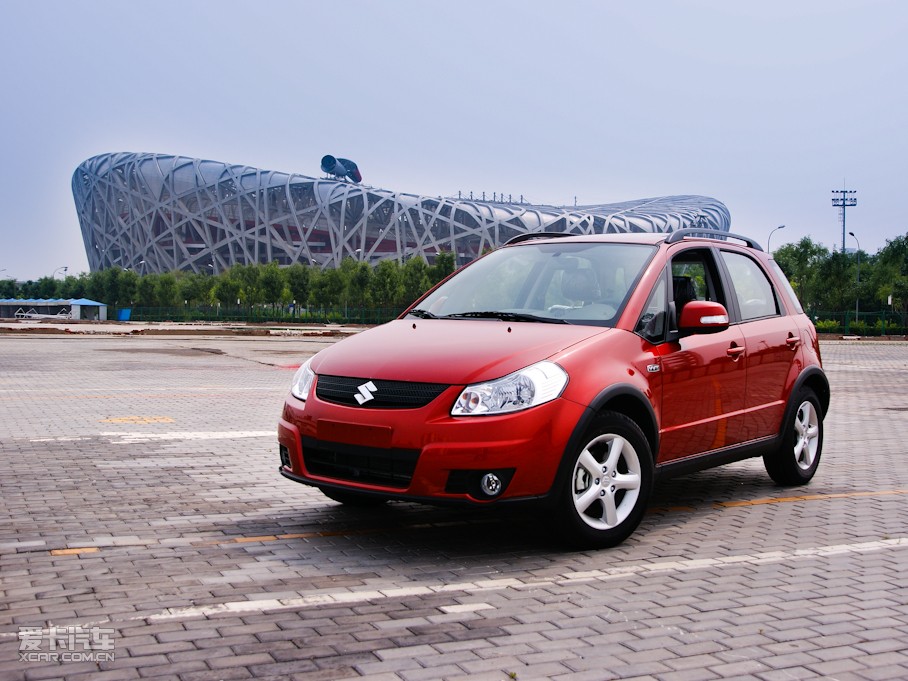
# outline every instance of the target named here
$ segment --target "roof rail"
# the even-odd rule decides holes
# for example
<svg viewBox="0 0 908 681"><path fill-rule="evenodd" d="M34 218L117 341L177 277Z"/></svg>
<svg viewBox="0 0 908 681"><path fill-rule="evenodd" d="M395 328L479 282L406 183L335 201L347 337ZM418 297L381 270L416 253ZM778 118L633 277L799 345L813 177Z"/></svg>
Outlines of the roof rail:
<svg viewBox="0 0 908 681"><path fill-rule="evenodd" d="M732 238L740 240L744 242L750 247L756 250L763 251L762 247L753 239L749 237L733 233L720 231L713 229L691 228L682 228L684 229L675 230L670 233L665 243L672 244L682 240L687 236L704 235L717 239L723 240L727 238Z"/></svg>
<svg viewBox="0 0 908 681"><path fill-rule="evenodd" d="M502 245L509 246L526 241L538 239L559 238L563 237L578 236L578 234L567 233L561 232L557 233L547 232L530 232L514 236Z"/></svg>

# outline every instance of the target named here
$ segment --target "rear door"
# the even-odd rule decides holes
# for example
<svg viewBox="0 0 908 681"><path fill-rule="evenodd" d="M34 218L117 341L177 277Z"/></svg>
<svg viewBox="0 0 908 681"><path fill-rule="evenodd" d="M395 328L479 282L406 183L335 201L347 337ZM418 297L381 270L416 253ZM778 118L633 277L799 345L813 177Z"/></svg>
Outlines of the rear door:
<svg viewBox="0 0 908 681"><path fill-rule="evenodd" d="M789 391L797 372L800 355L801 337L796 318L788 313L772 280L757 259L746 253L722 249L719 254L730 284L730 302L736 310L737 325L744 338L747 388L744 398L745 417L744 426L745 442L778 434Z"/></svg>

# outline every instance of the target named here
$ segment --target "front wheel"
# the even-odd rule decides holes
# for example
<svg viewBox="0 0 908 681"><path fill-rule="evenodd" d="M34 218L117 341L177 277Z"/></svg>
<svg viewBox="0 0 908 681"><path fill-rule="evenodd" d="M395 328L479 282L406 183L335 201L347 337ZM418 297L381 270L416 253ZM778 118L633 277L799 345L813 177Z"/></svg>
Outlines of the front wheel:
<svg viewBox="0 0 908 681"><path fill-rule="evenodd" d="M823 412L818 399L812 390L805 388L796 395L794 403L799 406L787 417L783 426L781 447L763 456L765 467L771 478L779 485L788 486L802 485L808 483L816 472L821 456L823 441Z"/></svg>
<svg viewBox="0 0 908 681"><path fill-rule="evenodd" d="M568 453L569 475L563 483L558 506L559 528L570 543L583 547L602 548L618 545L633 532L642 519L652 489L654 470L652 454L647 440L639 426L627 416L614 412L603 412L585 432L578 450Z"/></svg>

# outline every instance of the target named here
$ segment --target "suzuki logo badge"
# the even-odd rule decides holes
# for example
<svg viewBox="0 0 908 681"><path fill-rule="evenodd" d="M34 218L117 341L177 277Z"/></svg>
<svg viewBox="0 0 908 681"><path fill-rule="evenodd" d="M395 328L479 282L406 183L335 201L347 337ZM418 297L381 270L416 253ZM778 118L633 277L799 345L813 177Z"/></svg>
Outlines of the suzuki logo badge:
<svg viewBox="0 0 908 681"><path fill-rule="evenodd" d="M366 383L358 386L358 393L354 395L355 398L359 405L363 405L364 403L374 399L374 393L377 392L377 388L371 380Z"/></svg>

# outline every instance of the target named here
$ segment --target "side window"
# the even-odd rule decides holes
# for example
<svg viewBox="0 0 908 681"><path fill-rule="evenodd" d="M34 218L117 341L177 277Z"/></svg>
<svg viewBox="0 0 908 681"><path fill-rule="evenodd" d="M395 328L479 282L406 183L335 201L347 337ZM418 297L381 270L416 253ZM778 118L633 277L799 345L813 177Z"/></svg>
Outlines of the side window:
<svg viewBox="0 0 908 681"><path fill-rule="evenodd" d="M658 282L651 293L641 316L635 328L635 333L652 343L658 343L665 340L667 307L665 278L663 277Z"/></svg>
<svg viewBox="0 0 908 681"><path fill-rule="evenodd" d="M722 256L730 276L741 315L743 321L779 315L776 297L773 287L765 272L753 259L742 254L722 251Z"/></svg>
<svg viewBox="0 0 908 681"><path fill-rule="evenodd" d="M694 300L706 300L718 302L726 305L723 293L720 287L714 260L709 250L701 249L689 249L679 254L672 259L671 272L673 311L670 322L673 329L677 329L677 321L685 304Z"/></svg>
<svg viewBox="0 0 908 681"><path fill-rule="evenodd" d="M788 296L789 300L797 313L803 313L804 311L800 302L787 277L775 260L770 261L771 266L775 273L777 278L781 283L783 288Z"/></svg>

